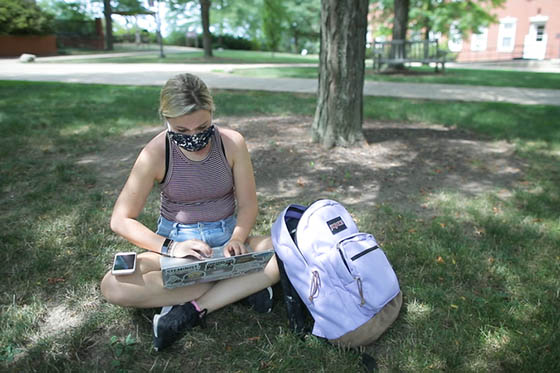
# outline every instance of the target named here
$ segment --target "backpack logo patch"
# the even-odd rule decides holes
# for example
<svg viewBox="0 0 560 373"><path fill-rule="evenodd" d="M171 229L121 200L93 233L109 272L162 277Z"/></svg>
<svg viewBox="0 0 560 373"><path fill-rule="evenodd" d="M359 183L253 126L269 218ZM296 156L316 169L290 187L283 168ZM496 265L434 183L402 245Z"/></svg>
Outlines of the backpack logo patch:
<svg viewBox="0 0 560 373"><path fill-rule="evenodd" d="M333 235L334 235L346 229L348 229L347 228L344 222L341 218L340 216L335 218L328 221L327 220L327 224L329 228Z"/></svg>

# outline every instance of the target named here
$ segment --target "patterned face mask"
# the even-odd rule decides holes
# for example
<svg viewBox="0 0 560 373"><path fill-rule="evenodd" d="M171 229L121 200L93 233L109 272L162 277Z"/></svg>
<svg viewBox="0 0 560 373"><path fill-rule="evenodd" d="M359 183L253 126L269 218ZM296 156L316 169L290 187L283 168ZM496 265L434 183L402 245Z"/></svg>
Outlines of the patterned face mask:
<svg viewBox="0 0 560 373"><path fill-rule="evenodd" d="M214 125L209 126L208 128L201 132L193 135L189 135L175 132L171 131L169 124L167 122L168 128L168 132L170 136L170 139L176 143L176 145L190 152L195 152L200 150L207 146L214 131L215 130Z"/></svg>

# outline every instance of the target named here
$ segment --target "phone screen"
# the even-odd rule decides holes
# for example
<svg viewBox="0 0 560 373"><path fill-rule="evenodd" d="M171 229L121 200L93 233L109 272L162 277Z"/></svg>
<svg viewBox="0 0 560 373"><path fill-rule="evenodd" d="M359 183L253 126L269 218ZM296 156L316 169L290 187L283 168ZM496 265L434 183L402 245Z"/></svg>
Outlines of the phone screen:
<svg viewBox="0 0 560 373"><path fill-rule="evenodd" d="M115 256L114 267L113 265L113 270L117 271L124 270L129 270L134 269L135 259L136 255L134 254L119 254Z"/></svg>

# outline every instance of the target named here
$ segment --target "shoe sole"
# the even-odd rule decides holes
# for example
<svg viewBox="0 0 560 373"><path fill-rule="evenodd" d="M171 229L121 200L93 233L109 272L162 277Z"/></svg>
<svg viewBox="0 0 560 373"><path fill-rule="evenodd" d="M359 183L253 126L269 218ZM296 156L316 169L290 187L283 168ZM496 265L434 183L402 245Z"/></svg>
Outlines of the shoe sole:
<svg viewBox="0 0 560 373"><path fill-rule="evenodd" d="M266 290L268 291L269 295L269 300L272 300L273 296L273 292L272 287L267 287ZM272 307L271 307L264 313L270 313L272 311Z"/></svg>
<svg viewBox="0 0 560 373"><path fill-rule="evenodd" d="M158 338L157 327L159 319L161 316L160 314L156 314L154 315L153 324L153 333L155 338Z"/></svg>

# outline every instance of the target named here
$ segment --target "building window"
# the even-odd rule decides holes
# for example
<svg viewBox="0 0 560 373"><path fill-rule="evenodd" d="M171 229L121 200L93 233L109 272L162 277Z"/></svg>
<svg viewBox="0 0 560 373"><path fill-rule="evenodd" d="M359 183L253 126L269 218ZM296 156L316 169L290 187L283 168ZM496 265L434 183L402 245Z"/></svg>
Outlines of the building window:
<svg viewBox="0 0 560 373"><path fill-rule="evenodd" d="M484 27L479 29L479 33L475 34L472 34L471 39L471 50L474 51L485 51L487 48L488 32L488 28Z"/></svg>
<svg viewBox="0 0 560 373"><path fill-rule="evenodd" d="M516 18L508 17L500 20L500 24L498 34L498 39L497 50L500 52L513 52L515 45L516 22Z"/></svg>
<svg viewBox="0 0 560 373"><path fill-rule="evenodd" d="M543 39L544 32L545 26L543 25L538 25L536 31L536 41L542 41Z"/></svg>
<svg viewBox="0 0 560 373"><path fill-rule="evenodd" d="M456 23L452 23L450 28L448 44L448 47L451 52L460 52L462 49L462 36L460 31L458 28Z"/></svg>

